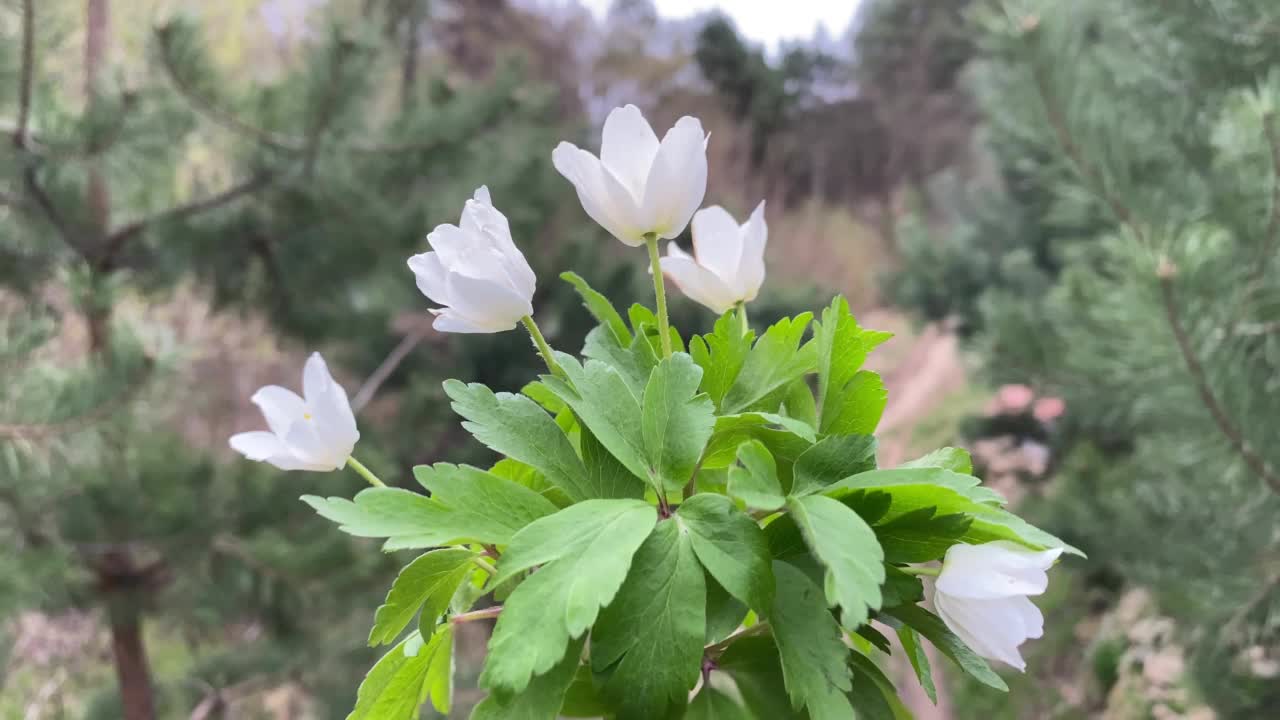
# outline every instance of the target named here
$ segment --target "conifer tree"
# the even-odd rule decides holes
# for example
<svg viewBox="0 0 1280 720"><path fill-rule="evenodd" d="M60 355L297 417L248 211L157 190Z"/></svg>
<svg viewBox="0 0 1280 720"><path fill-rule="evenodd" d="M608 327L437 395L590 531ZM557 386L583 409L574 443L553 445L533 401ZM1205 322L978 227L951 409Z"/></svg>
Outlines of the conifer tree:
<svg viewBox="0 0 1280 720"><path fill-rule="evenodd" d="M973 16L980 50L971 88L984 117L983 138L999 172L996 186L950 194L951 228L937 231L914 219L904 234L904 271L889 280L889 291L930 318L957 316L981 353L992 379L1025 383L1066 398L1067 417L1056 438L1063 457L1059 483L1041 518L1122 575L1157 590L1163 611L1180 621L1180 640L1190 646L1200 689L1225 717L1260 717L1277 703L1276 684L1266 677L1265 660L1280 653L1276 523L1280 506L1280 453L1274 440L1280 409L1277 318L1280 314L1280 102L1280 6L1267 0L981 2Z"/></svg>

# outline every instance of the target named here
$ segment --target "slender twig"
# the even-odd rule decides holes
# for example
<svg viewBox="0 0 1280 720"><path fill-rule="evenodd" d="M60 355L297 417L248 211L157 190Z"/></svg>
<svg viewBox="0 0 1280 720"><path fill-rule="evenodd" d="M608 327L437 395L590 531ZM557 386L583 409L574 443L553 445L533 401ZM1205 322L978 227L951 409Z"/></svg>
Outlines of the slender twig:
<svg viewBox="0 0 1280 720"><path fill-rule="evenodd" d="M1177 308L1174 295L1173 280L1176 274L1172 264L1166 260L1162 262L1158 273L1165 315L1197 392L1213 419L1219 430L1252 471L1269 485L1274 492L1280 495L1280 477L1267 462L1249 443L1227 413L1212 390L1205 370L1193 348Z"/></svg>
<svg viewBox="0 0 1280 720"><path fill-rule="evenodd" d="M183 220L202 213L220 208L271 183L274 177L270 171L261 171L243 182L232 186L215 195L166 209L151 216L127 224L110 233L98 255L98 265L100 269L111 269L119 254L127 243L144 232L152 226L165 222Z"/></svg>
<svg viewBox="0 0 1280 720"><path fill-rule="evenodd" d="M492 607L455 615L450 618L450 622L454 624L459 624L481 620L494 618L500 615L504 606L495 606Z"/></svg>
<svg viewBox="0 0 1280 720"><path fill-rule="evenodd" d="M1219 431L1248 467L1274 491L1280 495L1280 477L1249 444L1217 398L1209 384L1207 374L1190 341L1174 298L1173 281L1177 270L1168 259L1162 259L1157 270L1161 288L1164 313L1180 354L1197 392ZM1076 143L1050 90L1048 80L1040 63L1033 57L1031 61L1037 87L1049 121L1063 150L1068 156L1085 182L1085 186L1101 198L1111 209L1116 218L1131 231L1141 244L1147 245L1146 237L1137 223L1134 213L1116 196L1108 190L1099 173L1087 162Z"/></svg>
<svg viewBox="0 0 1280 720"><path fill-rule="evenodd" d="M22 20L21 63L19 85L19 104L17 120L13 135L13 145L21 150L26 147L27 136L32 94L34 67L34 0L22 0Z"/></svg>
<svg viewBox="0 0 1280 720"><path fill-rule="evenodd" d="M403 361L422 341L428 334L425 324L406 335L365 381L354 396L351 403L353 411L358 413L370 402L378 390L394 372Z"/></svg>

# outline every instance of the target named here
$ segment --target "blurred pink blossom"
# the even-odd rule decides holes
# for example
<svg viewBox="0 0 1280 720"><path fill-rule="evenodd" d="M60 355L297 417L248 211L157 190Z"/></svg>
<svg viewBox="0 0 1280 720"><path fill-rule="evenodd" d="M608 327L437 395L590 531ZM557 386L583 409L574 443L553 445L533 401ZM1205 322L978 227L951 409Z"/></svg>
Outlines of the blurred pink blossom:
<svg viewBox="0 0 1280 720"><path fill-rule="evenodd" d="M1042 397L1035 401L1032 412L1034 417L1041 422L1047 423L1057 419L1063 415L1065 411L1065 403L1060 397Z"/></svg>

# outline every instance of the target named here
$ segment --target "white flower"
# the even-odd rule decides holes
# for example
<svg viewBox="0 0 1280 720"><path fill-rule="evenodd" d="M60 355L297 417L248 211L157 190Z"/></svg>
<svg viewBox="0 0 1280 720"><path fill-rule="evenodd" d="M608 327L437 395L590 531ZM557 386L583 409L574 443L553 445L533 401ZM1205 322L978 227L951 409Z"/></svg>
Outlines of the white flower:
<svg viewBox="0 0 1280 720"><path fill-rule="evenodd" d="M674 242L668 245L668 255L660 260L662 269L688 297L718 313L723 313L738 303L754 300L765 277L764 252L767 239L763 200L753 212L747 222L739 226L729 213L719 206L702 209L692 217L694 256L684 252Z"/></svg>
<svg viewBox="0 0 1280 720"><path fill-rule="evenodd" d="M421 292L433 301L446 307L430 310L437 316L432 327L443 332L474 333L492 333L513 329L522 318L531 314L536 278L526 259L514 243L506 216L493 207L487 187L481 186L464 206L459 226L444 224L437 226L426 238L434 251L415 255L407 261Z"/></svg>
<svg viewBox="0 0 1280 720"><path fill-rule="evenodd" d="M356 422L345 391L332 377L319 353L313 353L306 362L303 375L304 398L285 388L273 385L262 387L250 399L258 406L271 430L241 433L230 437L229 445L252 461L265 461L283 470L331 471L343 468L359 437Z"/></svg>
<svg viewBox="0 0 1280 720"><path fill-rule="evenodd" d="M687 116L680 118L659 143L650 125L634 104L612 110L604 123L600 158L567 142L561 142L551 155L556 169L574 184L580 201L589 216L623 243L633 246L643 245L645 234L652 233L663 239L673 239L682 232L705 195L707 178L706 137L699 119Z"/></svg>
<svg viewBox="0 0 1280 720"><path fill-rule="evenodd" d="M1025 671L1025 663L1017 649L1027 639L1042 637L1044 617L1027 596L1043 594L1048 582L1046 571L1062 552L1062 548L1034 551L1011 542L998 541L979 545L957 544L947 550L941 572L935 584L934 606L945 624L980 656L1004 662Z"/></svg>

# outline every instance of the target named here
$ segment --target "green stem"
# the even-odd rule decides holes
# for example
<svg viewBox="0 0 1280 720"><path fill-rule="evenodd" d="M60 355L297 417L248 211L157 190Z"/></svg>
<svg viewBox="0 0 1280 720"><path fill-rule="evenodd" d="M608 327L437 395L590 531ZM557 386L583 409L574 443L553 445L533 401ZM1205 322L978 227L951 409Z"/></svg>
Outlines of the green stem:
<svg viewBox="0 0 1280 720"><path fill-rule="evenodd" d="M744 337L750 330L748 316L745 301L739 301L736 306L741 328L741 333Z"/></svg>
<svg viewBox="0 0 1280 720"><path fill-rule="evenodd" d="M660 338L664 358L670 358L672 354L664 280L659 257L658 239L656 233L649 233L645 236L654 283Z"/></svg>
<svg viewBox="0 0 1280 720"><path fill-rule="evenodd" d="M485 571L492 576L497 574L496 568L481 557L479 556L473 556L471 559L474 564Z"/></svg>
<svg viewBox="0 0 1280 720"><path fill-rule="evenodd" d="M554 375L562 377L566 377L564 372L554 359L551 348L550 348L538 326L531 316L524 316L521 320L527 329L537 348L539 353L544 360L550 372Z"/></svg>
<svg viewBox="0 0 1280 720"><path fill-rule="evenodd" d="M495 606L489 608L458 614L451 617L450 622L454 624L459 624L498 617L503 610L503 606Z"/></svg>
<svg viewBox="0 0 1280 720"><path fill-rule="evenodd" d="M941 568L933 567L907 566L896 568L909 575L924 576L928 576L937 577L941 572Z"/></svg>
<svg viewBox="0 0 1280 720"><path fill-rule="evenodd" d="M374 487L386 487L386 485L364 465L354 458L354 456L347 457L347 465L359 474Z"/></svg>

